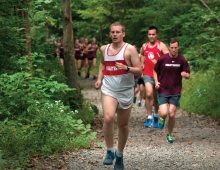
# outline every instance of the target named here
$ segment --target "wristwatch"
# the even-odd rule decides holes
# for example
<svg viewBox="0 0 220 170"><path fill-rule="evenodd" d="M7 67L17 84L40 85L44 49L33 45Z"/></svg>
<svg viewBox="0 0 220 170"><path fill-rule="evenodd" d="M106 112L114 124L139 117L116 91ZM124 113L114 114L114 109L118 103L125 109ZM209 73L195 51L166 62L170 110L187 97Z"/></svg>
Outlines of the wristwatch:
<svg viewBox="0 0 220 170"><path fill-rule="evenodd" d="M126 72L127 70L127 73L130 69L130 66L127 66Z"/></svg>

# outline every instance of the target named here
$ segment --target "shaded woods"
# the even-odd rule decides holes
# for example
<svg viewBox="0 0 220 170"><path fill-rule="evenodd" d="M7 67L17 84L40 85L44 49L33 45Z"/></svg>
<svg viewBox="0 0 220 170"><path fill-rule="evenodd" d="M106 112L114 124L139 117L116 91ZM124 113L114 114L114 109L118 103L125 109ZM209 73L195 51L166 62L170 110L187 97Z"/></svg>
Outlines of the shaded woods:
<svg viewBox="0 0 220 170"><path fill-rule="evenodd" d="M181 108L189 112L194 112L200 114L210 115L215 118L220 117L220 102L218 93L220 89L219 83L220 75L219 61L220 47L219 41L220 35L220 17L219 0L192 0L188 1L174 0L165 1L161 0L94 0L90 1L84 0L64 0L60 1L44 0L7 0L0 1L0 17L1 21L0 38L0 82L1 86L0 95L0 167L19 168L27 166L27 161L34 155L49 155L63 151L88 147L91 140L95 138L95 133L91 133L91 124L98 111L97 107L86 101L82 96L74 59L73 43L75 38L86 37L90 39L95 36L99 45L109 43L108 28L110 23L119 20L126 26L126 34L125 41L140 47L147 39L146 33L149 26L154 25L159 28L159 39L166 43L172 37L177 37L180 42L180 53L186 57L191 67L191 79L183 83L183 96L181 100ZM63 37L64 42L64 66L60 65L58 58L52 55L55 49L51 37Z"/></svg>

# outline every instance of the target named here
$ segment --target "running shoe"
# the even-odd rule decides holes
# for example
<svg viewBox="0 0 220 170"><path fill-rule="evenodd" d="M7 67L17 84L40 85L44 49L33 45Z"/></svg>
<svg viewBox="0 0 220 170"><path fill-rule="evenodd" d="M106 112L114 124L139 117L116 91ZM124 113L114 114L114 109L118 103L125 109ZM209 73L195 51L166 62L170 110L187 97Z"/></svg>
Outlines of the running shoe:
<svg viewBox="0 0 220 170"><path fill-rule="evenodd" d="M85 77L85 79L89 78L90 76L90 74L88 72Z"/></svg>
<svg viewBox="0 0 220 170"><path fill-rule="evenodd" d="M115 157L114 152L110 151L112 150L107 150L107 153L105 158L103 162L104 165L112 165L113 163L113 161Z"/></svg>
<svg viewBox="0 0 220 170"><path fill-rule="evenodd" d="M118 157L116 153L115 151L115 153L116 161L114 166L114 170L124 170L123 157L124 156Z"/></svg>
<svg viewBox="0 0 220 170"><path fill-rule="evenodd" d="M167 142L169 143L173 143L174 141L174 140L171 134L167 134Z"/></svg>
<svg viewBox="0 0 220 170"><path fill-rule="evenodd" d="M153 113L153 120L154 118L153 122L153 126L154 128L158 128L159 124L158 126L158 117L159 116L155 117L155 113Z"/></svg>
<svg viewBox="0 0 220 170"><path fill-rule="evenodd" d="M153 123L153 119L147 119L144 125L146 127L152 127Z"/></svg>
<svg viewBox="0 0 220 170"><path fill-rule="evenodd" d="M166 120L160 117L159 122L159 128L162 129L164 128L165 121Z"/></svg>
<svg viewBox="0 0 220 170"><path fill-rule="evenodd" d="M78 71L78 77L81 77L81 72Z"/></svg>
<svg viewBox="0 0 220 170"><path fill-rule="evenodd" d="M136 103L136 96L134 96L133 101L133 103Z"/></svg>
<svg viewBox="0 0 220 170"><path fill-rule="evenodd" d="M142 106L142 105L140 101L138 103L139 108L140 107Z"/></svg>

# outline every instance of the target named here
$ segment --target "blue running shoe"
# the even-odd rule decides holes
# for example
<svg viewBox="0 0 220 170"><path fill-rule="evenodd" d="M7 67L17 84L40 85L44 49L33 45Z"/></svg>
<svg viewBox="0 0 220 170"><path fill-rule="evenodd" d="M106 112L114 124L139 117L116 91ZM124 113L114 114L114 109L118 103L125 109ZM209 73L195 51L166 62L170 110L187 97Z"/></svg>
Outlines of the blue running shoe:
<svg viewBox="0 0 220 170"><path fill-rule="evenodd" d="M136 96L134 96L133 101L133 103L136 103Z"/></svg>
<svg viewBox="0 0 220 170"><path fill-rule="evenodd" d="M164 128L165 121L166 120L160 117L159 122L159 128L162 129Z"/></svg>
<svg viewBox="0 0 220 170"><path fill-rule="evenodd" d="M147 119L144 125L146 127L152 127L153 123L153 119Z"/></svg>
<svg viewBox="0 0 220 170"><path fill-rule="evenodd" d="M114 170L124 170L123 157L124 156L119 157L116 155L116 151L115 153L116 161L114 166Z"/></svg>
<svg viewBox="0 0 220 170"><path fill-rule="evenodd" d="M140 101L138 103L139 108L140 107L142 106L142 105Z"/></svg>
<svg viewBox="0 0 220 170"><path fill-rule="evenodd" d="M174 140L171 134L167 134L167 142L169 143L173 143L174 141Z"/></svg>
<svg viewBox="0 0 220 170"><path fill-rule="evenodd" d="M104 161L103 162L104 165L112 165L113 163L113 161L115 157L114 152L110 151L112 150L107 150L107 153Z"/></svg>
<svg viewBox="0 0 220 170"><path fill-rule="evenodd" d="M154 118L153 125L154 128L158 128L159 124L158 126L158 117L155 117L154 115L153 120Z"/></svg>

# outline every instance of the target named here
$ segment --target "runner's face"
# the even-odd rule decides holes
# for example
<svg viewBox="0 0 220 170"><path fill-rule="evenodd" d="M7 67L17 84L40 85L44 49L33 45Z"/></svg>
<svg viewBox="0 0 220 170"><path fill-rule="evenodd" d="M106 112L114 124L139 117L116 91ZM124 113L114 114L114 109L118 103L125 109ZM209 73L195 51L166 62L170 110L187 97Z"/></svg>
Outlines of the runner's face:
<svg viewBox="0 0 220 170"><path fill-rule="evenodd" d="M177 56L179 47L177 42L175 43L170 44L169 49L171 57L176 57Z"/></svg>
<svg viewBox="0 0 220 170"><path fill-rule="evenodd" d="M94 37L92 40L93 45L94 44L96 43L96 39Z"/></svg>
<svg viewBox="0 0 220 170"><path fill-rule="evenodd" d="M84 44L88 44L88 39L86 37L84 42L86 43Z"/></svg>
<svg viewBox="0 0 220 170"><path fill-rule="evenodd" d="M152 43L156 42L157 38L158 38L158 34L157 34L155 29L151 30L148 30L148 40Z"/></svg>
<svg viewBox="0 0 220 170"><path fill-rule="evenodd" d="M79 44L79 40L77 38L75 41L75 45L78 45Z"/></svg>
<svg viewBox="0 0 220 170"><path fill-rule="evenodd" d="M120 26L113 26L111 27L110 36L111 38L113 43L115 43L123 41L123 37L125 36L125 32L122 31L122 27Z"/></svg>

